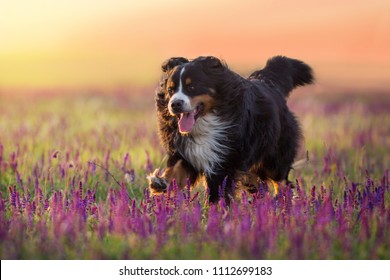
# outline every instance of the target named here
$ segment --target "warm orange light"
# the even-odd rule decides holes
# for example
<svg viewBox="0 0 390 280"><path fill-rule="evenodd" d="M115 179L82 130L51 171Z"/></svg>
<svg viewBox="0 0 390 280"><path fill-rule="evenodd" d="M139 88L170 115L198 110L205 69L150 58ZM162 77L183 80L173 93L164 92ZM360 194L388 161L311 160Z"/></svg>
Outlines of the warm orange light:
<svg viewBox="0 0 390 280"><path fill-rule="evenodd" d="M263 66L268 57L279 54L295 57L306 61L315 67L321 82L378 84L389 82L390 56L390 8L387 1L303 1L257 1L251 0L229 1L181 1L177 0L157 1L123 1L101 0L73 1L25 0L2 3L0 10L0 87L14 87L79 86L89 85L102 86L124 84L148 84L158 79L161 61L170 56L180 56L195 57L201 55L214 55L225 59L234 70L246 72Z"/></svg>

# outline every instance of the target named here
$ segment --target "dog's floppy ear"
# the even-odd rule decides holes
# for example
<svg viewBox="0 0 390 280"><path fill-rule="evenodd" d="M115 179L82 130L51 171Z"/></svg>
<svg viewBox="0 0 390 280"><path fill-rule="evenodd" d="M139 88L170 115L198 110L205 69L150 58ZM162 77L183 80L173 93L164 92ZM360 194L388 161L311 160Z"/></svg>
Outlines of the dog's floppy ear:
<svg viewBox="0 0 390 280"><path fill-rule="evenodd" d="M163 72L167 72L173 69L175 66L187 63L189 62L189 60L185 58L181 57L173 57L163 62L163 63L161 67Z"/></svg>
<svg viewBox="0 0 390 280"><path fill-rule="evenodd" d="M223 66L223 64L220 59L217 58L213 56L206 56L208 57L204 57L201 59L206 66L212 68L218 68Z"/></svg>
<svg viewBox="0 0 390 280"><path fill-rule="evenodd" d="M217 58L213 56L206 56L204 57L200 57L195 60L196 61L201 64L204 71L209 74L220 74L224 72L224 68L225 70L227 67L224 62Z"/></svg>

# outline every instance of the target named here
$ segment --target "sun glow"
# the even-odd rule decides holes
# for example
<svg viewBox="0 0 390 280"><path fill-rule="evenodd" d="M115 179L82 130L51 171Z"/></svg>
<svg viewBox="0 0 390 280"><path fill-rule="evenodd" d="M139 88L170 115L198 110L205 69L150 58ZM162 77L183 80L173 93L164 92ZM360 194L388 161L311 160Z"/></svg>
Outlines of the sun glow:
<svg viewBox="0 0 390 280"><path fill-rule="evenodd" d="M323 1L309 4L302 0L284 3L267 2L249 0L241 1L195 1L183 2L178 0L158 1L128 1L90 0L73 2L40 0L36 1L6 1L0 4L0 87L29 87L137 84L153 83L159 75L159 64L169 56L184 56L193 57L210 54L223 58L235 69L245 72L262 66L268 57L279 54L297 57L313 65L322 80L349 83L358 81L375 84L388 80L390 33L390 7L386 1L376 1L369 4L364 1L345 2Z"/></svg>

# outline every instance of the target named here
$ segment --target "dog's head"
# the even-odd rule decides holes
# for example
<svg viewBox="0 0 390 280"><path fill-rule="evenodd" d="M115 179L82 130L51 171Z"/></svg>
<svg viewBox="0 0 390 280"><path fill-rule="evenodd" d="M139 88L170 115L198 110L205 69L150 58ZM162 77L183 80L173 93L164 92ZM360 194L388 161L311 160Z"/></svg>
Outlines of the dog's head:
<svg viewBox="0 0 390 280"><path fill-rule="evenodd" d="M218 59L210 56L208 57L200 57L191 61L181 57L171 58L163 63L162 70L166 73L167 77L165 84L163 86L163 90L165 94L169 98L168 109L171 115L177 116L178 120L178 125L180 133L185 134L190 133L196 124L197 120L212 112L216 104L217 94L218 78L226 66Z"/></svg>

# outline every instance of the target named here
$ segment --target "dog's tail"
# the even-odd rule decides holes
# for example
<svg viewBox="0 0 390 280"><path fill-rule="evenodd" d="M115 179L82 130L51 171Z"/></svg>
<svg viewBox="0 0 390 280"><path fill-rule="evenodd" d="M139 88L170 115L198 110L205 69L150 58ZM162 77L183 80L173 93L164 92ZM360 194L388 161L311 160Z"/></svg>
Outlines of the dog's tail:
<svg viewBox="0 0 390 280"><path fill-rule="evenodd" d="M263 81L267 83L272 86L276 86L280 88L284 96L287 97L292 90L297 87L313 83L314 79L313 71L310 66L299 60L293 59L287 57L281 56L275 56L267 61L267 63L264 69L255 72L250 75L249 79L258 79Z"/></svg>

